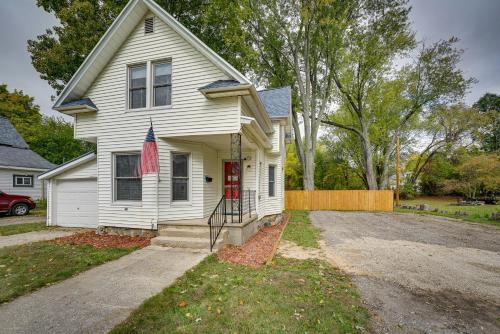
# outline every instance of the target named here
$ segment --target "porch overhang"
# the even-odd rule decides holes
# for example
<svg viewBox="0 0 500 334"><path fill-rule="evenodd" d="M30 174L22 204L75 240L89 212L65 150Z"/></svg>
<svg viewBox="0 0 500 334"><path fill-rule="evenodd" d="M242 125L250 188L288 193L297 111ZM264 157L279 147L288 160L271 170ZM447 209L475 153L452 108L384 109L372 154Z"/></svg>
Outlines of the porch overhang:
<svg viewBox="0 0 500 334"><path fill-rule="evenodd" d="M259 123L261 127L266 134L272 134L274 131L271 120L261 100L255 87L251 84L242 83L238 84L219 87L210 87L210 85L200 88L199 90L206 98L211 99L227 97L242 97L248 105L249 105L254 117Z"/></svg>
<svg viewBox="0 0 500 334"><path fill-rule="evenodd" d="M254 118L246 116L241 116L240 118L242 126L243 131L246 135L250 135L246 132L248 131L253 138L262 146L267 149L272 149L272 144L268 137L259 124Z"/></svg>

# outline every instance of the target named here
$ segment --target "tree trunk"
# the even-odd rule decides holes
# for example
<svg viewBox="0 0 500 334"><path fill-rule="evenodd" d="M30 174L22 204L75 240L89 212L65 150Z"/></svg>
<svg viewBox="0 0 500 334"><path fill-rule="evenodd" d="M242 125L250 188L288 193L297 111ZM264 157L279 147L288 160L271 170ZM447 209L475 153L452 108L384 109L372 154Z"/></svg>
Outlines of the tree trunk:
<svg viewBox="0 0 500 334"><path fill-rule="evenodd" d="M314 183L315 164L314 159L314 150L309 140L306 144L306 147L304 157L305 159L303 169L304 167L303 176L304 190L309 191L313 191L315 186Z"/></svg>
<svg viewBox="0 0 500 334"><path fill-rule="evenodd" d="M368 133L367 127L363 126L361 141L362 156L363 160L364 169L367 185L369 190L377 190L378 188L376 176L373 166L373 160L371 144Z"/></svg>

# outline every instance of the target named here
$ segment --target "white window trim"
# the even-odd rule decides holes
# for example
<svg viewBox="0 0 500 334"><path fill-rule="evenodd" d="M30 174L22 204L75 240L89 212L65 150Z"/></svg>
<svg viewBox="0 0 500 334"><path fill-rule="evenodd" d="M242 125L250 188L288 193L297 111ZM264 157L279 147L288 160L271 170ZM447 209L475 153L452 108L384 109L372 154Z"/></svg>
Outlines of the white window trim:
<svg viewBox="0 0 500 334"><path fill-rule="evenodd" d="M277 165L275 164L269 164L267 170L268 175L267 176L267 192L268 198L276 198L276 183L277 185L276 178L277 174L276 176ZM270 167L273 167L274 173L274 180L272 181L274 185L274 194L272 195L268 194L270 193L270 188L269 186L271 182L270 179Z"/></svg>
<svg viewBox="0 0 500 334"><path fill-rule="evenodd" d="M18 174L13 174L13 187L18 188L33 188L34 186L34 175ZM18 184L17 182L17 178L21 178L24 180L25 178L30 180L30 184L26 185L23 180L23 184Z"/></svg>
<svg viewBox="0 0 500 334"><path fill-rule="evenodd" d="M126 74L125 97L125 112L131 112L133 113L157 110L171 109L173 104L173 99L174 85L173 81L174 75L174 67L173 62L171 57L164 57L162 58L158 58L141 61L136 62L128 64L125 67ZM153 69L153 65L157 63L165 63L168 62L171 64L171 102L169 105L157 106L153 105ZM130 78L130 68L146 64L146 106L142 108L130 108L130 96L129 92Z"/></svg>
<svg viewBox="0 0 500 334"><path fill-rule="evenodd" d="M140 155L142 153L139 151L120 151L116 152L112 152L111 155L112 162L111 175L111 186L112 192L111 197L111 201L113 205L126 206L142 206L142 184L141 185L141 200L116 200L116 184L115 180L116 172L116 156L121 155L136 155L136 154ZM142 183L142 177L140 182Z"/></svg>
<svg viewBox="0 0 500 334"><path fill-rule="evenodd" d="M170 155L170 201L171 205L176 206L184 206L191 205L192 199L192 153L188 152L172 151ZM188 155L188 160L187 165L188 171L188 188L187 192L188 198L187 200L173 200L173 156L176 154L183 154Z"/></svg>
<svg viewBox="0 0 500 334"><path fill-rule="evenodd" d="M172 80L173 76L173 70L171 58L163 58L165 59L154 60L150 61L150 69L149 67L150 73L150 81L149 83L151 88L150 90L150 94L148 95L150 102L149 100L150 109L153 110L164 109L168 109L172 108L173 82ZM155 106L154 103L154 65L159 64L166 64L164 63L169 63L171 67L171 80L170 89L171 95L170 104L166 105Z"/></svg>
<svg viewBox="0 0 500 334"><path fill-rule="evenodd" d="M134 63L126 65L126 103L125 110L127 111L134 112L148 110L148 97L150 89L148 85L149 77L149 62L147 61L144 61L140 62ZM147 66L146 67L146 106L141 108L130 108L130 74L131 68L142 66L143 65Z"/></svg>

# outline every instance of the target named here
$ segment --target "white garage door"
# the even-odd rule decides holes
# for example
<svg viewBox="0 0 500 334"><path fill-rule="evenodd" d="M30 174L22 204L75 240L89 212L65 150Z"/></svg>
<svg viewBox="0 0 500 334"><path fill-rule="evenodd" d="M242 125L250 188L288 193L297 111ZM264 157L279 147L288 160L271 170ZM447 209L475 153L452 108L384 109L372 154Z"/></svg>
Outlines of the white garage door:
<svg viewBox="0 0 500 334"><path fill-rule="evenodd" d="M55 202L54 210L56 215L56 220L55 224L59 226L74 227L82 227L97 228L97 183L96 179L91 179L79 180L73 179L71 180L58 180L57 183L54 196Z"/></svg>

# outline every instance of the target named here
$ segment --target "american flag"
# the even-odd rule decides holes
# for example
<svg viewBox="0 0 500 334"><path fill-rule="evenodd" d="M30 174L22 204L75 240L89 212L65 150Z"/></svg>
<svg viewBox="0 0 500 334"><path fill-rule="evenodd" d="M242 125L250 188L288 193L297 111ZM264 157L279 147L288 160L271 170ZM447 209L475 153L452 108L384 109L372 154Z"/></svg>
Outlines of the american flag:
<svg viewBox="0 0 500 334"><path fill-rule="evenodd" d="M152 124L151 124L144 142L141 154L140 169L141 167L141 176L150 173L159 173L159 161L157 144L155 138Z"/></svg>

